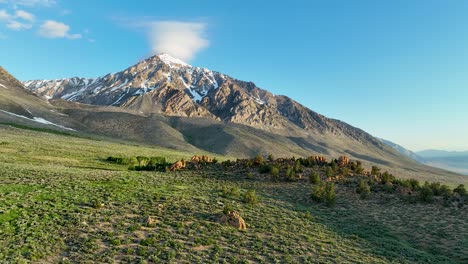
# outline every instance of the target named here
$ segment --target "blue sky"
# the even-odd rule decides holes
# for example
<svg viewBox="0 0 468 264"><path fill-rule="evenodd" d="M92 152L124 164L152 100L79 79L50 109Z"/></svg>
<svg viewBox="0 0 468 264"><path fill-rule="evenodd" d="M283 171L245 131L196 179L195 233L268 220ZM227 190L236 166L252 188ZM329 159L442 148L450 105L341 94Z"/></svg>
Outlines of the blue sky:
<svg viewBox="0 0 468 264"><path fill-rule="evenodd" d="M228 74L236 78L255 82L259 86L277 94L285 94L314 110L329 117L342 120L367 131L376 136L388 139L414 150L433 148L452 150L468 149L468 18L468 1L398 0L376 1L369 0L339 1L335 0L319 1L218 1L142 1L0 0L0 64L21 80L79 76L94 77L121 70L158 51L167 49L183 57L193 65L202 66Z"/></svg>

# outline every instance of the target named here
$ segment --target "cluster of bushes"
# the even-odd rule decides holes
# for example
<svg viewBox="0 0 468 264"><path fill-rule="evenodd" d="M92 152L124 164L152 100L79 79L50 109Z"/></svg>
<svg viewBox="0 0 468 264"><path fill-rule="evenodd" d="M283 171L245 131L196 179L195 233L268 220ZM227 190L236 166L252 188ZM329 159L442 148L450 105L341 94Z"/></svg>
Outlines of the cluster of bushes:
<svg viewBox="0 0 468 264"><path fill-rule="evenodd" d="M164 157L147 157L143 156L131 157L113 157L111 156L107 158L107 161L122 165L129 165L129 170L142 171L167 171L171 163L168 163Z"/></svg>
<svg viewBox="0 0 468 264"><path fill-rule="evenodd" d="M229 187L223 186L221 190L222 196L226 198L232 198L236 199L241 198L241 200L245 203L249 204L254 205L258 203L258 198L256 193L255 190L248 190L244 192L240 192L242 191L237 187Z"/></svg>
<svg viewBox="0 0 468 264"><path fill-rule="evenodd" d="M312 191L310 196L312 200L317 201L315 202L323 203L330 207L334 206L336 202L336 198L335 185L333 182L320 182L319 184L315 185Z"/></svg>
<svg viewBox="0 0 468 264"><path fill-rule="evenodd" d="M377 180L380 185L375 185L375 181L372 179L368 181L361 181L356 191L363 199L366 195L367 191L367 187L370 183L372 191L378 191L382 189L387 192L394 192L399 187L406 188L417 194L418 199L423 202L429 202L433 201L434 197L442 197L446 200L450 200L455 196L464 197L468 197L467 191L462 183L453 190L448 186L437 182L426 182L422 185L417 179L398 179L393 175L387 172L381 173L381 169L376 166L372 166L371 175L376 176Z"/></svg>

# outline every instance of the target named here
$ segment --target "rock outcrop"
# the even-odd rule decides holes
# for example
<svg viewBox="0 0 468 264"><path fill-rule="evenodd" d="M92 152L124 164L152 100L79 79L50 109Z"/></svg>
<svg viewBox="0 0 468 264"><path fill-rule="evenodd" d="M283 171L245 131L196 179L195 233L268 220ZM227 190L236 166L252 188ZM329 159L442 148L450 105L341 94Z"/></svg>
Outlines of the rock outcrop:
<svg viewBox="0 0 468 264"><path fill-rule="evenodd" d="M246 230L246 224L244 220L237 211L229 211L220 218L220 222L223 223L229 224L231 226L236 228L240 230Z"/></svg>
<svg viewBox="0 0 468 264"><path fill-rule="evenodd" d="M338 160L338 166L343 167L347 166L350 162L349 158L346 156L340 156Z"/></svg>
<svg viewBox="0 0 468 264"><path fill-rule="evenodd" d="M181 170L186 168L187 164L187 163L184 159L180 160L171 165L169 169L171 171L176 171Z"/></svg>

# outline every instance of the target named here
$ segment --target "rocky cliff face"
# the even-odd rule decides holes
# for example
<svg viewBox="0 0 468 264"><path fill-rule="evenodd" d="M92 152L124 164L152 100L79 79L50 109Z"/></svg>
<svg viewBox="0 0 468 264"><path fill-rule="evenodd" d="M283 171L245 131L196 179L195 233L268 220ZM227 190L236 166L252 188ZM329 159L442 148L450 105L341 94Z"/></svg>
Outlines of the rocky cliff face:
<svg viewBox="0 0 468 264"><path fill-rule="evenodd" d="M198 67L194 67L165 54L160 54L152 57L122 71L114 74L109 74L95 79L75 78L52 80L39 80L23 82L25 86L36 93L49 99L56 99L61 98L65 100L97 105L116 106L141 112L145 114L160 113L171 116L211 118L222 121L242 124L265 130L286 133L297 130L322 134L326 133L336 136L344 135L359 141L370 140L375 144L382 144L363 131L338 121L330 119L316 113L285 96L276 96L265 90L258 88L254 83L237 80L221 73Z"/></svg>

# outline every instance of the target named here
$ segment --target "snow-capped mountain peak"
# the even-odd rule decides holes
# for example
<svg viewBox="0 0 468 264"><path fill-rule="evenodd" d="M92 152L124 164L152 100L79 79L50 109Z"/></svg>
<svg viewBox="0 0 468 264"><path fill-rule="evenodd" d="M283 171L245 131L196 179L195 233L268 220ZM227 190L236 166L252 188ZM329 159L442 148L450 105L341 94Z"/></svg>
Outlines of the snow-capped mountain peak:
<svg viewBox="0 0 468 264"><path fill-rule="evenodd" d="M177 66L192 67L192 66L185 62L177 58L171 56L171 55L164 53L162 53L155 56L159 57L158 58L166 64L172 67Z"/></svg>

